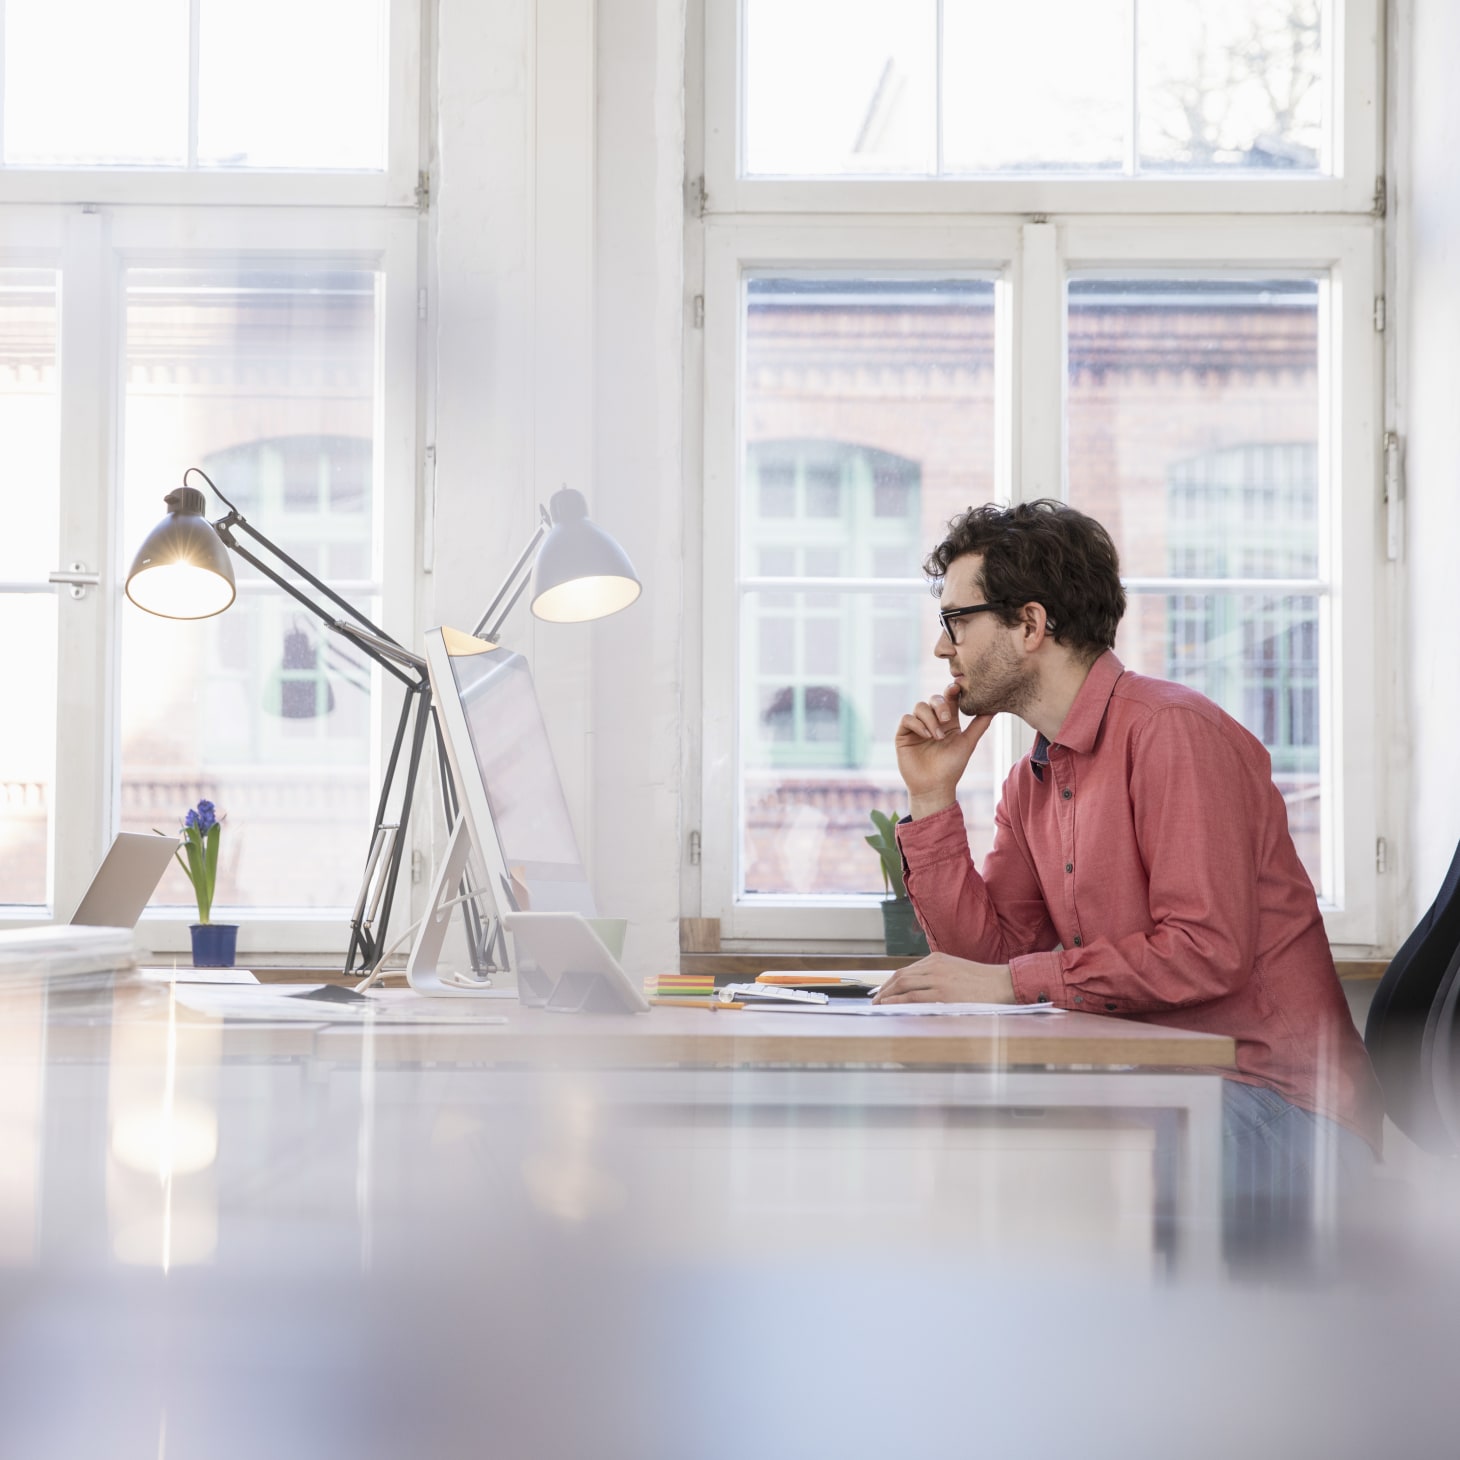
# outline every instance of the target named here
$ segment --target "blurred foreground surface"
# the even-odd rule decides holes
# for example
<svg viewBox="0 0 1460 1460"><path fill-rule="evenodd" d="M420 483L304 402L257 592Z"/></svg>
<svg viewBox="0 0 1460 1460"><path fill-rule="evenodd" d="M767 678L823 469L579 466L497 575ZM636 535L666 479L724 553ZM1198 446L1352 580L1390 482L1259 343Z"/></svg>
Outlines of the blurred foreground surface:
<svg viewBox="0 0 1460 1460"><path fill-rule="evenodd" d="M1302 1259L1181 1280L1153 1258L1126 1206L1142 1193L1119 1141L1108 1172L1046 1184L1049 1160L992 1166L983 1185L941 1183L927 1130L888 1162L895 1136L872 1119L840 1124L761 1112L712 1129L604 1104L592 1079L570 1069L526 1071L509 1087L418 1034L395 1043L381 1030L233 1026L187 1014L162 987L59 994L37 986L0 998L0 1455L22 1457L491 1456L707 1457L805 1455L1355 1456L1452 1453L1449 1382L1460 1331L1460 1220L1452 1165L1412 1160L1351 1226L1320 1234Z"/></svg>

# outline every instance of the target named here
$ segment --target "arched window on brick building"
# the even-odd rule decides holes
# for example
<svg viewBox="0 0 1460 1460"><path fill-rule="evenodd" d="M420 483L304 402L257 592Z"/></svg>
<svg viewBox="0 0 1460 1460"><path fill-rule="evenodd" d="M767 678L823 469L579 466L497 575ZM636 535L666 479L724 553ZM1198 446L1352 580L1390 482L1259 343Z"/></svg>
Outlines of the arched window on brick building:
<svg viewBox="0 0 1460 1460"><path fill-rule="evenodd" d="M252 615L223 615L216 621L217 653L209 665L207 694L216 704L235 703L238 713L216 716L214 725L231 725L239 739L233 753L243 762L287 760L312 753L306 744L323 740L369 746L369 665L314 619L268 585ZM245 515L260 522L285 551L371 616L372 604L355 586L370 581L372 441L357 436L309 434L247 441L206 455L203 466ZM241 560L234 563L241 585L258 576Z"/></svg>
<svg viewBox="0 0 1460 1460"><path fill-rule="evenodd" d="M823 583L823 591L766 589L749 596L745 629L749 765L779 768L854 768L892 763L891 736L899 717L917 697L919 655L925 648L907 615L905 597L843 592ZM922 553L921 474L918 463L879 449L839 441L782 440L753 443L747 449L746 573L762 578L828 580L907 579Z"/></svg>
<svg viewBox="0 0 1460 1460"><path fill-rule="evenodd" d="M1223 707L1261 740L1272 756L1272 774L1289 807L1290 824L1300 845L1317 836L1320 781L1320 679L1318 598L1309 594L1235 592L1168 595L1165 676L1194 686ZM1318 502L1318 454L1315 442L1243 443L1173 461L1167 472L1167 553L1171 575L1201 579L1314 579L1318 574L1317 541L1313 528Z"/></svg>

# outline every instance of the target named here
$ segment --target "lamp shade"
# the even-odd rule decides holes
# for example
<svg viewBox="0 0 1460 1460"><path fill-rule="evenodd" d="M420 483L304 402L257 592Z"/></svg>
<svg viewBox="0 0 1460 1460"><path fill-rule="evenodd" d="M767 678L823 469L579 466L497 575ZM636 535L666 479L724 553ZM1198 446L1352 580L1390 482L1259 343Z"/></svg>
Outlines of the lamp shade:
<svg viewBox="0 0 1460 1460"><path fill-rule="evenodd" d="M531 608L535 616L549 622L579 622L605 617L631 605L641 594L641 585L626 553L612 537L588 520L586 503L580 492L565 488L553 495L548 508L554 523L539 547L533 574Z"/></svg>
<svg viewBox="0 0 1460 1460"><path fill-rule="evenodd" d="M228 549L204 515L205 498L198 489L182 486L166 495L168 515L152 529L137 552L126 579L124 592L140 608L155 615L177 619L205 618L225 611L237 596L234 573Z"/></svg>

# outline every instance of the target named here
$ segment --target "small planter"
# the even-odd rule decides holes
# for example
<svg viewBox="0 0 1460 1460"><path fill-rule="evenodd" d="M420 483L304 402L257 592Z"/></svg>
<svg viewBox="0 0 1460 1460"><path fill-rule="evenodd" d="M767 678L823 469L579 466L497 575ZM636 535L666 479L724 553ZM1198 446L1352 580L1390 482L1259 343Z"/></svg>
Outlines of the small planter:
<svg viewBox="0 0 1460 1460"><path fill-rule="evenodd" d="M916 918L911 900L890 898L882 901L881 906L884 931L884 946L887 955L927 956L930 950L924 933Z"/></svg>
<svg viewBox="0 0 1460 1460"><path fill-rule="evenodd" d="M208 923L190 925L193 966L203 968L234 967L238 925Z"/></svg>

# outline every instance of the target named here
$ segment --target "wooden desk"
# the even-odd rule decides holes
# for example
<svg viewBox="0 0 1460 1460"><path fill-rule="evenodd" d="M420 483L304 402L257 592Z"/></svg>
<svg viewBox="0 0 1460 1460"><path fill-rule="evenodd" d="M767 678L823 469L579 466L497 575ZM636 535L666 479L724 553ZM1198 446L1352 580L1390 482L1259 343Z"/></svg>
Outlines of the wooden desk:
<svg viewBox="0 0 1460 1460"><path fill-rule="evenodd" d="M1110 1224L1150 1223L1157 1255L1173 1269L1211 1274L1219 1265L1221 1170L1221 1072L1235 1061L1232 1039L1086 1014L889 1017L658 1007L634 1016L559 1014L503 1003L507 1025L471 1028L380 1025L371 1033L369 1055L378 1091L388 1088L388 1071L450 1070L433 1082L405 1081L413 1100L427 1087L459 1091L468 1070L473 1099L494 1110L518 1109L525 1123L560 1097L577 1109L609 1110L635 1130L639 1159L647 1149L660 1159L642 1178L644 1188L678 1193L653 1207L679 1214L658 1241L686 1227L701 1234L716 1217L728 1223L717 1240L753 1242L766 1236L734 1201L735 1180L798 1192L759 1217L784 1239L814 1191L835 1190L848 1169L859 1171L864 1184L843 1197L853 1207L874 1189L951 1181L966 1192L998 1190L1004 1213L1020 1207L1024 1228L1043 1213L1083 1191L1093 1210L1103 1199ZM354 1080L365 1056L360 1028L337 1025L319 1032L315 1056ZM940 1214L942 1237L971 1212L963 1206ZM972 1209L992 1221L982 1196ZM814 1221L823 1225L833 1214L818 1208Z"/></svg>
<svg viewBox="0 0 1460 1460"><path fill-rule="evenodd" d="M257 1223L256 1193L266 1193L271 1222L361 1233L372 1249L443 1223L471 1228L483 1212L512 1212L526 1233L545 1220L595 1224L633 1251L754 1255L765 1243L819 1254L886 1242L999 1262L1032 1259L1143 1273L1213 1271L1219 1262L1221 1071L1234 1057L1231 1040L1094 1015L871 1017L661 1008L634 1016L563 1015L490 1000L508 1022L475 1027L330 1024L269 1025L190 1013L163 985L121 985L90 1002L38 996L0 1004L39 1062L28 1097L47 1129L90 1129L99 1148L65 1147L79 1193L73 1210L109 1224L113 1243L130 1253L170 1232L175 1260L188 1230L204 1252L208 1233ZM156 1162L148 1153L121 1172L115 1151L155 1129L175 1129L179 1117L215 1134L218 1173L174 1178L167 1224L158 1225ZM88 1206L100 1168L110 1172L106 1207ZM191 1190L199 1222L183 1225L173 1207Z"/></svg>
<svg viewBox="0 0 1460 1460"><path fill-rule="evenodd" d="M655 1007L646 1014L617 1016L550 1013L504 1001L501 1007L508 1024L478 1028L381 1025L374 1034L378 1047L394 1058L410 1058L412 1050L437 1059L459 1057L477 1062L552 1063L589 1067L806 1065L859 1066L894 1064L915 1068L934 1067L1007 1069L1025 1065L1053 1069L1142 1066L1150 1069L1233 1068L1236 1048L1233 1039L1084 1013L1039 1015L892 1017Z"/></svg>

